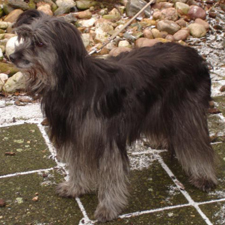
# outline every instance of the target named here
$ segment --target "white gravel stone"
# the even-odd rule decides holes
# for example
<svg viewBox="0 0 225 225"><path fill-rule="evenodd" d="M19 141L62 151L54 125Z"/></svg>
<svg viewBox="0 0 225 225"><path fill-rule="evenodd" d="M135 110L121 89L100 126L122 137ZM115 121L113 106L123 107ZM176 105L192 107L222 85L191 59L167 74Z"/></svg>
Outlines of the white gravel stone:
<svg viewBox="0 0 225 225"><path fill-rule="evenodd" d="M19 43L17 36L15 36L11 38L7 41L6 46L6 51L5 49L7 57L15 51L15 47L23 42L21 40Z"/></svg>

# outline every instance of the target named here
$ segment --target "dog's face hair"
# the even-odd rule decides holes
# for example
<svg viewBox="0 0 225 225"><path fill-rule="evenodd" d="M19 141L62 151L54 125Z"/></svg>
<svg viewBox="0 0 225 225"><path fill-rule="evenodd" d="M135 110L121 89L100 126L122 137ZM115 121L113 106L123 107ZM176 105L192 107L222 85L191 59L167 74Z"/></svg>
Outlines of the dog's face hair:
<svg viewBox="0 0 225 225"><path fill-rule="evenodd" d="M71 48L71 43L75 42L78 43L82 41L78 30L73 29L71 25L62 19L61 20L53 18L50 21L48 17L44 16L33 21L31 25L22 25L15 29L15 31L18 35L18 39L23 41L23 43L17 46L14 54L10 55L10 60L19 68L26 73L29 73L28 90L32 93L42 93L45 89L47 90L57 88L56 83L64 83L64 81L67 77L68 71L76 71L81 80L84 72L82 69L84 58L87 53L83 45L79 45L76 49ZM70 61L79 61L80 63L72 65L68 63ZM78 40L71 39L71 37L77 37ZM68 52L65 56L64 52ZM67 68L68 70L63 69L61 68Z"/></svg>

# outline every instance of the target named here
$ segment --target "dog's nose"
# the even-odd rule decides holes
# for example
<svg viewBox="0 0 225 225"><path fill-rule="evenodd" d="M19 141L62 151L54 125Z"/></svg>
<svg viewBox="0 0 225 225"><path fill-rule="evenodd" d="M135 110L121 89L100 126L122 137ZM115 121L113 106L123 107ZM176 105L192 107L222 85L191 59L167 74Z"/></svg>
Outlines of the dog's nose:
<svg viewBox="0 0 225 225"><path fill-rule="evenodd" d="M12 53L14 54L10 54L9 57L10 61L14 63L16 60L16 54Z"/></svg>

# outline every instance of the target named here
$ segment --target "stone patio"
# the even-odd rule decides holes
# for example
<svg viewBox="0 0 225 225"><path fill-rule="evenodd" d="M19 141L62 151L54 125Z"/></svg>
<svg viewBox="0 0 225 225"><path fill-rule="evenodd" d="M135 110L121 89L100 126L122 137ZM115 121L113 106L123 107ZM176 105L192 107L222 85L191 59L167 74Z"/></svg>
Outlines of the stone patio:
<svg viewBox="0 0 225 225"><path fill-rule="evenodd" d="M24 107L7 104L6 108L0 108L1 119L0 132L0 138L1 142L0 149L0 200L0 224L4 224L8 225L15 224L49 225L62 224L79 224L89 225L98 223L93 216L97 203L96 192L76 199L67 199L59 197L55 194L55 190L56 184L66 178L65 165L57 161L54 147L51 144L46 133L46 128L41 125L42 117L38 104L23 106ZM129 204L117 220L107 223L111 225L122 224L136 225L169 224L193 224L197 225L208 224L225 224L225 138L224 134L225 130L225 120L224 97L215 97L214 101L222 113L209 115L209 124L211 136L215 136L212 145L218 156L218 162L217 171L219 184L216 189L208 193L202 192L190 185L187 181L187 177L175 159L171 161L170 156L166 150L157 150L151 149L145 140L137 142L129 151L130 160L132 169L130 179L130 193ZM28 113L30 109L33 113ZM8 111L10 116L6 116Z"/></svg>

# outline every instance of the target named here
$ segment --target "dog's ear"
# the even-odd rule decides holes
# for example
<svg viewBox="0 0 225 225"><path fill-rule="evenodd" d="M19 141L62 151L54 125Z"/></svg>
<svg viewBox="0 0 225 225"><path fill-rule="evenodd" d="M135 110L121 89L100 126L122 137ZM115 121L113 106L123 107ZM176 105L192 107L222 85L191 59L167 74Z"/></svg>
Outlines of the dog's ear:
<svg viewBox="0 0 225 225"><path fill-rule="evenodd" d="M25 24L30 24L36 19L43 17L44 16L48 16L46 15L42 12L35 9L30 9L32 10L28 10L19 15L19 16L17 20L13 25L12 27L15 28Z"/></svg>
<svg viewBox="0 0 225 225"><path fill-rule="evenodd" d="M73 25L67 22L62 18L59 18L55 19L55 18L50 21L53 21L52 25L54 24L53 30L58 32L53 34L58 36L54 40L55 44L56 42L57 50L58 48L59 50L61 45L63 49L62 50L67 53L66 56L77 61L80 61L83 57L87 55L87 52L83 44L83 42L81 38L81 35L77 28Z"/></svg>
<svg viewBox="0 0 225 225"><path fill-rule="evenodd" d="M19 27L14 29L14 31L18 36L18 40L20 41L21 39L25 40L30 37L32 36L32 29L27 25L23 25Z"/></svg>

